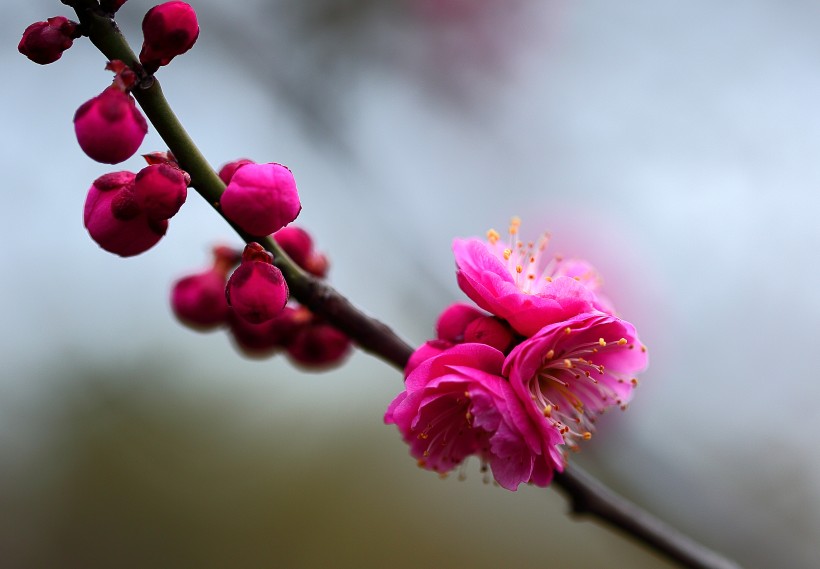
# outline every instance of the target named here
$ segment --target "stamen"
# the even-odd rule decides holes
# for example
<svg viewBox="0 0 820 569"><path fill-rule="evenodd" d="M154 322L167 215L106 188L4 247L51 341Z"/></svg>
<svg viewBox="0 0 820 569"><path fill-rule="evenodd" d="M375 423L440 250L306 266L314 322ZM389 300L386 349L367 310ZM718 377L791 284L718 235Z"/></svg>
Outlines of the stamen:
<svg viewBox="0 0 820 569"><path fill-rule="evenodd" d="M489 229L486 234L488 241L491 245L495 245L500 238L500 234L495 230L493 229Z"/></svg>

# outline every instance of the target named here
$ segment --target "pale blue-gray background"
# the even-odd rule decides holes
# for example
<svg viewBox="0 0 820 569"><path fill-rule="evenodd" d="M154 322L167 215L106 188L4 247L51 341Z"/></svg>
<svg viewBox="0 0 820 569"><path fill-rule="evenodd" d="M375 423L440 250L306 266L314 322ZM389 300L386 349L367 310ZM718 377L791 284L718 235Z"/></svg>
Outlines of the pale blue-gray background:
<svg viewBox="0 0 820 569"><path fill-rule="evenodd" d="M241 156L287 164L296 175L304 206L300 221L332 259L331 279L340 291L416 344L427 338L438 310L460 297L454 280L450 239L504 228L511 215L522 215L525 234L550 229L560 253L587 256L603 273L610 296L650 347L652 363L628 412L607 416L598 435L576 459L643 505L750 567L812 567L819 563L820 493L818 352L820 211L820 5L804 1L648 2L484 2L485 14L469 24L414 17L409 8L364 1L283 2L195 2L203 31L196 47L158 73L171 104L214 166ZM299 373L282 360L242 360L222 334L199 335L176 324L167 307L168 286L176 277L204 265L210 243L236 241L227 228L194 193L157 248L126 261L102 252L84 233L81 213L85 192L94 178L113 169L86 159L73 138L72 112L111 81L101 55L82 39L53 66L35 66L15 51L27 23L70 11L57 1L22 2L0 22L3 101L0 303L0 503L7 514L0 524L0 554L13 566L111 566L374 567L405 564L544 567L667 566L607 532L566 519L563 502L550 490L523 489L515 495L484 485L474 463L464 483L417 470L394 430L381 424L383 409L402 386L398 372L360 353L341 369L319 375ZM152 4L131 0L121 11L122 28L138 46L141 14ZM153 129L140 152L164 149ZM140 169L137 156L121 168Z"/></svg>

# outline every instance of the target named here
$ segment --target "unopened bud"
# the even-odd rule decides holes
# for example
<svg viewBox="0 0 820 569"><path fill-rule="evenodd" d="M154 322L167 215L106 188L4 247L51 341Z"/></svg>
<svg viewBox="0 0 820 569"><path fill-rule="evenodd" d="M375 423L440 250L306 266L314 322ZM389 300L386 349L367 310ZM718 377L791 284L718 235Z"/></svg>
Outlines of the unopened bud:
<svg viewBox="0 0 820 569"><path fill-rule="evenodd" d="M238 316L252 323L257 324L270 320L282 311L288 299L288 287L280 270L272 264L272 257L257 243L252 243L246 246L240 266L233 273L228 281L226 291L228 304L232 307Z"/></svg>
<svg viewBox="0 0 820 569"><path fill-rule="evenodd" d="M149 165L136 174L134 192L137 202L148 217L155 220L169 219L176 214L187 198L187 187L190 182L190 176L175 166L166 163Z"/></svg>
<svg viewBox="0 0 820 569"><path fill-rule="evenodd" d="M222 210L226 217L238 225L242 230L255 236L267 236L279 230L294 220L302 209L294 178L289 169L275 162L266 164L247 164L236 170L220 200Z"/></svg>
<svg viewBox="0 0 820 569"><path fill-rule="evenodd" d="M18 45L18 51L34 62L43 65L51 63L61 58L63 52L72 46L73 40L80 36L77 23L60 16L50 18L44 22L35 22L26 28Z"/></svg>
<svg viewBox="0 0 820 569"><path fill-rule="evenodd" d="M167 221L153 221L147 218L134 199L133 190L135 176L132 172L122 171L102 176L95 181L89 190L84 207L84 224L92 238L105 250L124 257L136 255L148 250L160 240L167 230Z"/></svg>
<svg viewBox="0 0 820 569"><path fill-rule="evenodd" d="M99 162L114 164L122 162L134 154L142 142L147 132L147 122L137 108L132 97L115 86L106 89L98 96L81 105L75 114L74 123L77 139L84 152L91 158Z"/></svg>
<svg viewBox="0 0 820 569"><path fill-rule="evenodd" d="M144 40L139 59L149 73L153 73L161 66L167 65L173 58L186 52L194 45L199 33L199 28L195 11L189 4L181 1L169 1L151 8L146 14L143 20L142 25Z"/></svg>

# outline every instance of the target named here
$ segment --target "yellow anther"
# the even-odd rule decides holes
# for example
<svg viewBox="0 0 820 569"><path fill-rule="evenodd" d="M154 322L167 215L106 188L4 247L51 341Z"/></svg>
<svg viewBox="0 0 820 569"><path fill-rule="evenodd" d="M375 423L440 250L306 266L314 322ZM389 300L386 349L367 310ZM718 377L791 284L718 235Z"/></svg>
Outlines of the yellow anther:
<svg viewBox="0 0 820 569"><path fill-rule="evenodd" d="M523 270L523 267L521 265L517 265L516 268L516 272L520 274Z"/></svg>
<svg viewBox="0 0 820 569"><path fill-rule="evenodd" d="M512 254L512 253L511 249L508 248L503 251L503 256L505 260L509 260Z"/></svg>
<svg viewBox="0 0 820 569"><path fill-rule="evenodd" d="M588 431L587 431L583 433L583 439L586 440L590 440L592 437L592 433Z"/></svg>
<svg viewBox="0 0 820 569"><path fill-rule="evenodd" d="M549 404L544 408L543 413L545 417L550 417L552 413L552 405L549 405Z"/></svg>
<svg viewBox="0 0 820 569"><path fill-rule="evenodd" d="M565 334L571 334L572 330L570 327L566 327L564 330Z"/></svg>
<svg viewBox="0 0 820 569"><path fill-rule="evenodd" d="M631 384L635 387L637 387L638 383L639 383L637 379L638 378L632 378L630 381Z"/></svg>
<svg viewBox="0 0 820 569"><path fill-rule="evenodd" d="M648 350L647 349L646 346L642 345L641 348L641 352L644 353Z"/></svg>
<svg viewBox="0 0 820 569"><path fill-rule="evenodd" d="M487 231L486 235L488 240L490 244L495 245L495 243L499 240L500 236L500 235L496 230L492 229L491 229Z"/></svg>
<svg viewBox="0 0 820 569"><path fill-rule="evenodd" d="M555 353L553 349L550 349L547 353L545 357L546 357L546 359L550 360L554 357Z"/></svg>
<svg viewBox="0 0 820 569"><path fill-rule="evenodd" d="M511 218L510 225L512 227L517 227L521 225L521 220L518 216L514 216Z"/></svg>
<svg viewBox="0 0 820 569"><path fill-rule="evenodd" d="M545 280L548 282L552 282L553 281L552 277L548 276L546 278L545 276Z"/></svg>
<svg viewBox="0 0 820 569"><path fill-rule="evenodd" d="M624 338L622 338L617 341L618 345L625 345L627 344L627 340Z"/></svg>
<svg viewBox="0 0 820 569"><path fill-rule="evenodd" d="M603 337L599 338L598 342L601 347L606 347L607 344Z"/></svg>
<svg viewBox="0 0 820 569"><path fill-rule="evenodd" d="M567 358L568 359L564 359L564 364L565 364L567 368L573 368L573 364L571 360Z"/></svg>

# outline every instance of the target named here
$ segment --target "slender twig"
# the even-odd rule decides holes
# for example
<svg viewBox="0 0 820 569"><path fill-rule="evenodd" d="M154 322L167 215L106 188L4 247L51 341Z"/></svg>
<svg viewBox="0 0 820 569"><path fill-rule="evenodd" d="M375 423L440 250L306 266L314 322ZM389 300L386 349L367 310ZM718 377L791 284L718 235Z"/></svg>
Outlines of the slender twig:
<svg viewBox="0 0 820 569"><path fill-rule="evenodd" d="M362 312L325 282L315 278L301 270L270 237L262 239L247 234L225 217L219 206L219 199L225 187L215 171L204 158L180 123L168 104L156 79L143 73L137 58L111 18L100 10L95 0L62 0L74 8L91 41L110 60L119 59L134 69L141 79L132 93L183 169L190 174L192 185L202 196L237 232L245 242L258 241L274 255L275 263L285 276L292 294L298 301L350 336L359 347L380 357L402 370L414 350L387 326ZM574 514L599 519L684 566L700 569L740 569L738 565L701 545L612 491L578 467L568 464L564 472L556 474L553 484L567 495Z"/></svg>

